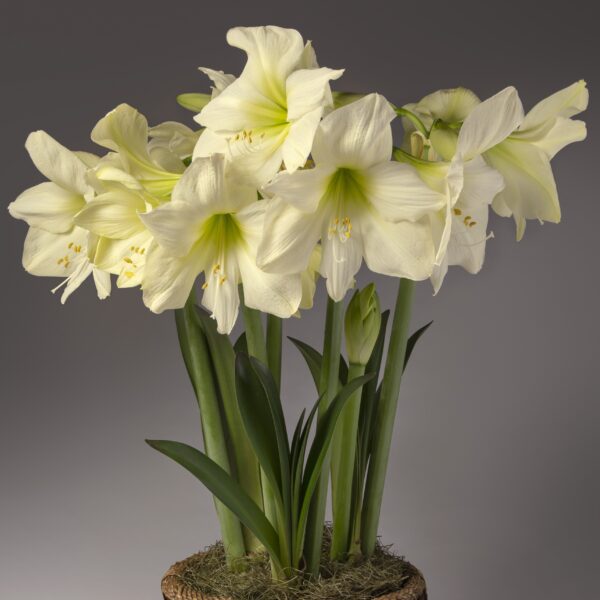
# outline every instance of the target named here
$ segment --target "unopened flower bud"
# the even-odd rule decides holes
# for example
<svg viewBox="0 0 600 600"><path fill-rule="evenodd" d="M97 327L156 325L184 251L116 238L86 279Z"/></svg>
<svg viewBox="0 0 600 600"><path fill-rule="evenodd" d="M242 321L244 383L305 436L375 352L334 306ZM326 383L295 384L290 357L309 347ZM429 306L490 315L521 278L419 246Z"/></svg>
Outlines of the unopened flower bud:
<svg viewBox="0 0 600 600"><path fill-rule="evenodd" d="M345 317L345 326L346 346L349 362L353 364L366 365L371 355L379 333L381 320L381 316L379 300L374 284L370 284L360 291L356 291L348 306Z"/></svg>

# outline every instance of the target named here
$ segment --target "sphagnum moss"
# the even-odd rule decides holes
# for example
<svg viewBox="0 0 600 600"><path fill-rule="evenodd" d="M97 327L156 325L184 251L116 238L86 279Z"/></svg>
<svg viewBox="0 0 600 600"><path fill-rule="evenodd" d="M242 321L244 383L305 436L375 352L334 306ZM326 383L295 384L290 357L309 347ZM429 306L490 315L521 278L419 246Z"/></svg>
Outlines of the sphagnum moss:
<svg viewBox="0 0 600 600"><path fill-rule="evenodd" d="M223 544L219 542L205 549L205 553L188 563L180 576L186 586L210 596L231 598L235 600L340 600L368 600L401 589L412 573L408 564L379 542L371 559L345 563L330 561L331 532L329 528L325 531L323 546L323 560L321 564L321 577L315 581L308 581L299 572L296 578L284 583L272 581L269 561L266 553L240 559L240 570L233 572L226 567Z"/></svg>

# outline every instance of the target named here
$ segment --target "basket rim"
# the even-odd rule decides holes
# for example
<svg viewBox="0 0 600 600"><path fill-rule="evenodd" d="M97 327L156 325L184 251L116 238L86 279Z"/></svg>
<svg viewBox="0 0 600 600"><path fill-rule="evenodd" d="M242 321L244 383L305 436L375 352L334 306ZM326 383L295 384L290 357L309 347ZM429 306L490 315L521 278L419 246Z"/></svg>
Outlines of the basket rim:
<svg viewBox="0 0 600 600"><path fill-rule="evenodd" d="M165 573L161 582L161 589L164 600L233 600L229 597L215 596L208 596L190 587L182 582L180 575L190 561L196 561L207 553L201 551L173 564ZM400 590L373 598L373 600L427 600L427 595L425 579L419 570L414 565L403 559L397 559L409 567L410 574L409 578Z"/></svg>

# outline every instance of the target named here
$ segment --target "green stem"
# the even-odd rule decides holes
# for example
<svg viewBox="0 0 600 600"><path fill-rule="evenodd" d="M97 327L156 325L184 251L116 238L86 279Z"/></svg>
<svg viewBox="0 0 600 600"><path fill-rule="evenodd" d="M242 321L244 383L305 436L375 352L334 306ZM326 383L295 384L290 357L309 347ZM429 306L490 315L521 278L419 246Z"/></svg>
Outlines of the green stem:
<svg viewBox="0 0 600 600"><path fill-rule="evenodd" d="M194 289L184 308L174 311L179 340L186 367L195 392L200 410L205 453L227 472L231 472L227 446L218 398L216 391L210 356L205 337L195 319L195 304ZM234 559L245 556L245 544L240 522L228 508L215 498L215 505L219 521L228 564L231 565Z"/></svg>
<svg viewBox="0 0 600 600"><path fill-rule="evenodd" d="M387 468L405 356L414 287L414 282L407 279L400 279L399 286L381 392L376 418L375 429L377 433L374 438L364 497L362 520L362 551L367 556L371 556L376 545L379 521Z"/></svg>
<svg viewBox="0 0 600 600"><path fill-rule="evenodd" d="M343 301L335 302L329 297L328 303L324 337L324 348L319 391L322 396L322 400L319 406L318 418L322 417L337 392L339 381L339 366L344 313ZM323 531L326 507L330 464L330 452L323 464L320 478L312 500L307 524L305 544L305 555L307 563L306 573L314 577L318 576L320 564Z"/></svg>
<svg viewBox="0 0 600 600"><path fill-rule="evenodd" d="M358 430L362 387L354 392L341 413L334 437L333 446L332 491L333 521L333 529L331 551L331 557L335 560L342 560L349 553L353 523L352 514L352 502L354 491L354 481L358 436ZM349 366L348 381L365 374L365 366L351 363Z"/></svg>
<svg viewBox="0 0 600 600"><path fill-rule="evenodd" d="M395 110L396 114L399 116L408 118L423 135L428 138L429 136L429 132L419 117L415 114L407 109L400 107L396 107Z"/></svg>
<svg viewBox="0 0 600 600"><path fill-rule="evenodd" d="M259 465L255 453L244 428L237 401L235 385L235 356L232 345L226 336L217 332L216 327L206 326L199 317L197 320L205 335L211 357L223 407L223 412L226 420L230 452L230 458L238 482L259 507L262 507L262 494ZM245 543L247 552L256 552L263 546L256 537L246 526L242 525Z"/></svg>
<svg viewBox="0 0 600 600"><path fill-rule="evenodd" d="M254 309L247 307L244 301L243 290L240 285L240 298L245 326L246 338L248 354L256 358L264 364L268 366L268 357L263 326L260 312ZM261 479L263 506L265 515L274 527L278 529L279 523L277 511L277 505L274 496L274 492L268 479L261 468ZM271 562L272 573L277 576L277 570Z"/></svg>
<svg viewBox="0 0 600 600"><path fill-rule="evenodd" d="M267 348L268 365L279 390L281 385L282 351L282 319L274 315L267 314L267 334L266 338Z"/></svg>

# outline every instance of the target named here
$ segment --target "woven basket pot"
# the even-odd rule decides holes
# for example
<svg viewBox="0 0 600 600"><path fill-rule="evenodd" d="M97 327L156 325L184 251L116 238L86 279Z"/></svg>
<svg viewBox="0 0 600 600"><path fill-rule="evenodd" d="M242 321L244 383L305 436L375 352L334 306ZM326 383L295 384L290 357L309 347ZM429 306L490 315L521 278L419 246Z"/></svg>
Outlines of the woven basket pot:
<svg viewBox="0 0 600 600"><path fill-rule="evenodd" d="M163 594L164 600L232 600L227 597L222 597L208 596L190 588L183 583L180 575L186 568L189 562L196 561L202 557L203 553L199 553L173 565L164 575L161 584L161 589ZM404 569L408 566L410 575L401 590L380 596L374 600L427 600L426 584L422 574L413 566L403 561Z"/></svg>

